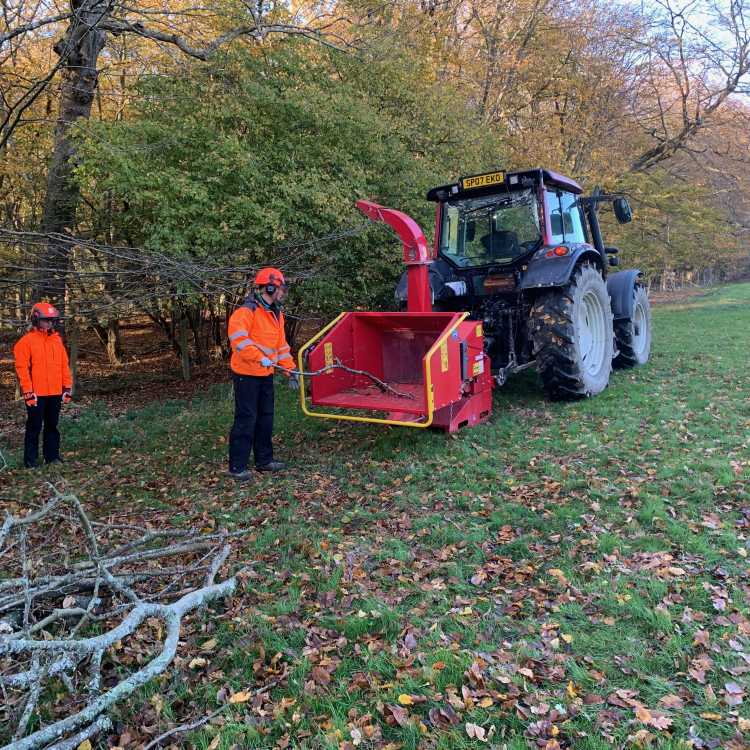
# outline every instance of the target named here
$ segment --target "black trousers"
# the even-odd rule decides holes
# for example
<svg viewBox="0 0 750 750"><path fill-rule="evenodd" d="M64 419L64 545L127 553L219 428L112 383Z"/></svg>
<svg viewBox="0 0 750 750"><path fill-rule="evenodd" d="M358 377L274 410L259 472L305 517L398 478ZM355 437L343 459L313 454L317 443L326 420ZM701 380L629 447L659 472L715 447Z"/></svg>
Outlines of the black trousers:
<svg viewBox="0 0 750 750"><path fill-rule="evenodd" d="M233 374L235 405L235 415L229 438L229 470L235 472L247 469L251 450L254 451L255 466L264 466L273 460L272 440L274 412L274 396L273 375L265 376L253 376Z"/></svg>
<svg viewBox="0 0 750 750"><path fill-rule="evenodd" d="M59 459L60 443L60 433L57 429L62 400L62 395L55 396L41 396L37 398L37 406L33 407L27 406L27 416L24 445L24 465L29 468L36 465L38 457L40 432L42 433L43 455L46 463Z"/></svg>

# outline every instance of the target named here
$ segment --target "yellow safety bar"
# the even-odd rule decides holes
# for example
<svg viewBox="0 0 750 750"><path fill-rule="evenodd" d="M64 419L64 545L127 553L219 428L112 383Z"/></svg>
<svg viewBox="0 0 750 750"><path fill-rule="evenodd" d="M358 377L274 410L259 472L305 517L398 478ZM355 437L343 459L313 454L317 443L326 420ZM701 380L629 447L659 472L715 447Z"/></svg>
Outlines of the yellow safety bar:
<svg viewBox="0 0 750 750"><path fill-rule="evenodd" d="M431 358L443 343L470 314L465 311L454 324L442 335L438 339L428 351L425 358L425 382L427 390L427 420L422 422L397 420L355 415L345 415L312 411L307 407L305 395L304 377L300 377L300 404L304 414L310 417L392 425L409 427L424 428L428 427L432 424L434 413L434 397L431 379ZM317 341L340 321L348 313L342 313L332 321L301 347L298 353L298 367L300 372L304 372L303 358L306 351Z"/></svg>

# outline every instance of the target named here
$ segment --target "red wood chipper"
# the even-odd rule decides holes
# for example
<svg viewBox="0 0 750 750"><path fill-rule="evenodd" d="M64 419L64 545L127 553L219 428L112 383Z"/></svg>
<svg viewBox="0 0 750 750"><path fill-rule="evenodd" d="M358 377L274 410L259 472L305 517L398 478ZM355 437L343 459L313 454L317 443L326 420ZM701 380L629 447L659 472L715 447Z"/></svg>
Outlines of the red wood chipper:
<svg viewBox="0 0 750 750"><path fill-rule="evenodd" d="M362 200L356 206L372 220L387 223L401 238L407 269L395 289L400 312L351 312L342 314L300 350L300 369L317 376L309 380L309 400L303 386L300 392L303 411L310 416L421 427L438 426L450 432L485 421L491 413L491 387L504 385L510 375L534 366L547 396L555 400L594 397L608 386L613 367L628 368L646 364L651 352L651 315L647 291L638 268L609 273L609 266L619 266L619 248L604 243L598 217L599 206L610 202L617 222L628 223L633 217L627 198L595 189L586 197L577 181L543 168L513 172L496 171L471 176L431 189L426 198L436 204L435 249L430 250L421 228L406 214Z"/></svg>
<svg viewBox="0 0 750 750"><path fill-rule="evenodd" d="M492 408L492 380L489 360L485 352L481 321L469 320L469 312L437 312L433 310L428 267L435 258L419 225L406 214L361 199L356 206L372 220L386 223L397 233L403 244L404 261L407 267L408 300L405 312L344 312L299 350L300 371L321 371L319 376L309 379L309 405L306 397L304 381L300 393L302 408L307 415L322 418L369 422L423 428L434 426L453 433L463 426L473 426L488 419Z"/></svg>

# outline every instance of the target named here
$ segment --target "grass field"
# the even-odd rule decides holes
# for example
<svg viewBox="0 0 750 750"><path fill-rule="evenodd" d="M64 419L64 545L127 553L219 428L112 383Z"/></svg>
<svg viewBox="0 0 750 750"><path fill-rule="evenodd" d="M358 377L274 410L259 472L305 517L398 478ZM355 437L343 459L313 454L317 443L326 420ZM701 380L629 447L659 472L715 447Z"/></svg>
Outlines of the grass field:
<svg viewBox="0 0 750 750"><path fill-rule="evenodd" d="M135 743L215 708L226 695L274 682L273 690L233 706L220 720L176 744L204 748L258 747L361 748L568 747L589 749L637 745L658 748L746 748L750 742L748 679L750 672L750 284L722 288L682 304L655 309L653 361L644 369L616 372L608 389L596 399L570 404L545 403L532 372L496 393L492 422L449 439L443 433L304 420L286 388L278 391L277 457L291 460L290 472L238 487L223 475L232 406L229 385L222 384L188 402L166 400L116 417L94 407L75 412L62 425L67 462L60 470L8 470L0 475L4 497L38 501L48 496L43 481L64 482L95 514L209 527L255 527L235 557L257 561L241 595L191 627L175 668L118 717Z"/></svg>

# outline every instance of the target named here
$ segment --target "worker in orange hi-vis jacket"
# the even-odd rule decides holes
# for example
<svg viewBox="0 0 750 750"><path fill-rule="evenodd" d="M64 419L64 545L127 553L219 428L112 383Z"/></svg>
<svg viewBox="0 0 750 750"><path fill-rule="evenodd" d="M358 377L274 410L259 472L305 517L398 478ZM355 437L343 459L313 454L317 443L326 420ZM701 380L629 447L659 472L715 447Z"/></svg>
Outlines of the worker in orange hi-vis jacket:
<svg viewBox="0 0 750 750"><path fill-rule="evenodd" d="M37 465L40 431L43 436L43 456L46 463L60 462L60 437L58 426L61 404L71 401L72 381L67 354L62 340L55 328L60 316L56 308L49 303L41 302L34 305L31 312L32 330L23 336L14 347L15 366L27 410L24 450L24 466L31 468Z"/></svg>
<svg viewBox="0 0 750 750"><path fill-rule="evenodd" d="M229 474L240 482L252 479L248 466L251 450L254 454L255 469L262 472L284 470L285 463L274 460L272 442L274 410L273 374L275 368L282 367L289 380L290 387L296 390L299 386L298 376L293 372L294 362L285 336L282 303L288 289L282 272L275 268L262 268L255 277L255 290L231 316L228 325L228 334L232 352L230 366L233 376L235 403L235 415L229 438Z"/></svg>

